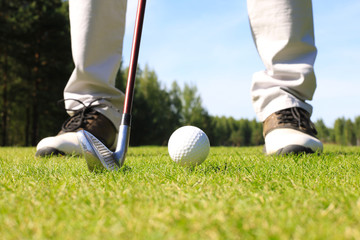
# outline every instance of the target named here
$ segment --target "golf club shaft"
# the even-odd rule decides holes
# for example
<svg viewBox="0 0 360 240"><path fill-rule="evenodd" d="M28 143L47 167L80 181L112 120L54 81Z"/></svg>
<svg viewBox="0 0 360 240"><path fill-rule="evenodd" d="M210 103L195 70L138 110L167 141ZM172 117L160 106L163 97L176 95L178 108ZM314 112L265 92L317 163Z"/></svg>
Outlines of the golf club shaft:
<svg viewBox="0 0 360 240"><path fill-rule="evenodd" d="M139 51L142 31L144 16L145 12L146 0L139 0L138 3L136 18L135 23L134 33L131 53L129 66L129 70L126 89L123 113L127 115L131 115L132 106L134 91L135 80L137 67Z"/></svg>
<svg viewBox="0 0 360 240"><path fill-rule="evenodd" d="M131 53L129 66L129 70L126 89L125 95L124 106L121 123L119 129L119 135L117 144L116 149L114 153L114 158L119 161L119 166L122 166L126 156L127 150L129 143L131 127L131 115L134 90L136 74L140 44L143 24L144 16L145 12L146 0L138 0L138 4L135 22L134 33Z"/></svg>

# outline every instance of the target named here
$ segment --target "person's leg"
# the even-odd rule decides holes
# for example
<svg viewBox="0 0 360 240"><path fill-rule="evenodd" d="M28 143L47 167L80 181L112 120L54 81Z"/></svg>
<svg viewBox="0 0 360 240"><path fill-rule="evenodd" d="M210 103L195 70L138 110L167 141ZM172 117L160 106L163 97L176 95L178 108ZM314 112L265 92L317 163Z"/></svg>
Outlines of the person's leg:
<svg viewBox="0 0 360 240"><path fill-rule="evenodd" d="M80 129L85 129L90 131L101 140L109 147L113 145L116 135L116 130L120 123L121 117L124 94L115 87L115 78L121 62L123 38L125 29L126 6L127 0L108 0L104 1L92 0L84 0L82 1L70 0L69 5L72 48L72 52L75 68L64 90L65 107L72 118L64 124L61 132L56 136L43 139L37 146L37 155L42 156L60 153L62 154L81 153L80 147L75 132Z"/></svg>
<svg viewBox="0 0 360 240"><path fill-rule="evenodd" d="M322 151L322 143L315 138L316 132L309 118L312 112L312 106L306 102L312 99L316 86L316 80L313 67L317 52L315 45L314 36L312 8L311 0L248 0L248 10L251 29L258 52L267 70L254 74L251 92L254 109L259 119L264 122L264 133L266 150L267 154L303 151Z"/></svg>
<svg viewBox="0 0 360 240"><path fill-rule="evenodd" d="M122 109L124 94L115 87L115 78L121 62L123 38L125 29L126 0L112 0L102 1L92 0L80 1L70 0L70 15L72 47L72 51L75 68L64 91L64 99L76 99L81 101L87 105L92 101L98 98L106 98L106 100L100 101L105 103L110 106L96 109L106 116L117 126L119 125L122 111L118 111ZM78 102L69 100L65 102L67 109L78 109L82 107Z"/></svg>

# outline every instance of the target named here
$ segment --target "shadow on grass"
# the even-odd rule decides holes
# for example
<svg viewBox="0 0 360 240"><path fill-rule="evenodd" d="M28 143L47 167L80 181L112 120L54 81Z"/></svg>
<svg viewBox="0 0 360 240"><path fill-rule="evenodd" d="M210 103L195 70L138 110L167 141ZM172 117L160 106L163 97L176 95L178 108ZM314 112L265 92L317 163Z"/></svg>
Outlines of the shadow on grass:
<svg viewBox="0 0 360 240"><path fill-rule="evenodd" d="M221 173L225 173L231 170L239 169L241 168L240 166L236 166L233 164L225 162L220 162L222 163L214 163L201 165L192 167L188 167L187 170L191 173L201 173L205 175L207 174L211 174L215 173L217 174Z"/></svg>
<svg viewBox="0 0 360 240"><path fill-rule="evenodd" d="M96 169L96 168L92 171L90 172L97 175L105 175L111 173L116 173L127 174L131 172L132 172L132 168L126 165L125 165L119 169L114 171L110 171L106 169L102 168L100 169Z"/></svg>

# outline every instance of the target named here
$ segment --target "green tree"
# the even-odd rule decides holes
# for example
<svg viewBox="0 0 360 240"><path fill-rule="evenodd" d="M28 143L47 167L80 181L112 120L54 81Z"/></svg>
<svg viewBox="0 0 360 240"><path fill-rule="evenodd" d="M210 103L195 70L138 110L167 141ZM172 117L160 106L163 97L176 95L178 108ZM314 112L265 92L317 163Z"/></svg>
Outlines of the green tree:
<svg viewBox="0 0 360 240"><path fill-rule="evenodd" d="M212 132L214 137L213 144L214 145L218 145L227 146L234 145L232 141L236 136L232 134L237 131L239 127L238 121L231 117L228 118L223 116L221 117L212 117L212 127L213 125Z"/></svg>
<svg viewBox="0 0 360 240"><path fill-rule="evenodd" d="M344 133L345 143L346 145L350 145L355 146L356 144L356 134L355 127L353 123L350 119L349 119L345 121L344 128Z"/></svg>
<svg viewBox="0 0 360 240"><path fill-rule="evenodd" d="M330 131L326 126L323 121L324 120L320 119L315 122L315 126L317 130L318 133L317 136L319 140L325 143L327 142L331 142Z"/></svg>
<svg viewBox="0 0 360 240"><path fill-rule="evenodd" d="M240 119L237 123L238 127L236 131L233 131L230 137L230 139L231 145L236 146L247 146L251 145L252 131L249 120L245 119Z"/></svg>
<svg viewBox="0 0 360 240"><path fill-rule="evenodd" d="M250 145L251 145L255 146L264 144L263 129L263 125L261 122L257 122L256 119L254 119L250 122L251 134L251 138Z"/></svg>
<svg viewBox="0 0 360 240"><path fill-rule="evenodd" d="M0 1L0 54L1 52L0 64L1 82L0 80L1 88L1 97L0 101L1 109L1 120L0 124L1 134L1 145L4 146L8 144L8 138L9 106L10 103L9 98L9 92L10 84L15 77L13 73L16 66L16 62L13 57L15 49L18 49L17 42L13 40L17 27L16 28L17 23L16 19L17 9L18 4L19 6L19 1L13 0L15 1Z"/></svg>
<svg viewBox="0 0 360 240"><path fill-rule="evenodd" d="M7 20L2 28L2 36L9 40L8 44L1 39L1 49L7 44L7 58L1 63L10 63L6 76L2 78L2 84L6 84L2 91L2 98L7 100L1 102L3 119L1 128L7 130L3 136L3 144L14 145L35 145L39 139L45 136L56 133L65 116L65 111L56 105L57 100L62 99L62 91L71 72L72 66L70 46L68 14L67 9L67 3L60 0L47 1L43 0L32 1L28 0L15 1L1 1L0 18Z"/></svg>
<svg viewBox="0 0 360 240"><path fill-rule="evenodd" d="M182 114L182 108L183 110L181 96L182 92L181 89L178 84L174 81L171 86L171 88L169 94L171 105L171 111L173 112L177 119L179 124L183 122L184 122L184 120Z"/></svg>
<svg viewBox="0 0 360 240"><path fill-rule="evenodd" d="M335 143L342 145L346 145L346 140L344 136L345 119L343 118L338 118L335 122L334 127L334 131Z"/></svg>
<svg viewBox="0 0 360 240"><path fill-rule="evenodd" d="M171 101L170 95L163 86L162 87L155 72L150 70L147 65L143 71L139 71L140 75L136 80L136 84L133 108L133 123L130 141L132 145L165 145L172 132L179 126L179 119L177 114L172 109L173 104Z"/></svg>
<svg viewBox="0 0 360 240"><path fill-rule="evenodd" d="M181 107L182 125L191 125L196 126L200 128L207 133L207 134L212 144L213 139L211 131L212 130L211 123L211 118L206 109L202 105L202 101L200 95L198 94L196 86L187 84L185 84L181 95L182 109Z"/></svg>
<svg viewBox="0 0 360 240"><path fill-rule="evenodd" d="M204 109L202 105L202 101L200 95L198 95L196 86L195 85L191 85L185 84L185 85L182 91L182 106L183 124L186 125L193 125L197 126L202 125L203 120L203 116L208 114L207 113L205 109Z"/></svg>
<svg viewBox="0 0 360 240"><path fill-rule="evenodd" d="M356 139L356 145L359 146L360 144L360 116L359 116L355 118L354 124Z"/></svg>

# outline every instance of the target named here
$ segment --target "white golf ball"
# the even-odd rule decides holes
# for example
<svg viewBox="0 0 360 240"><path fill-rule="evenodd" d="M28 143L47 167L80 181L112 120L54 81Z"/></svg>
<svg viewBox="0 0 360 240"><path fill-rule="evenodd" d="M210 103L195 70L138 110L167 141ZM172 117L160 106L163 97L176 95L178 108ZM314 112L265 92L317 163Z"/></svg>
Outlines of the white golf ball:
<svg viewBox="0 0 360 240"><path fill-rule="evenodd" d="M193 166L201 164L207 157L209 153L210 149L210 143L208 138L206 134L200 129L196 127L192 126L185 126L176 130L171 136L168 143L168 151L170 156L173 161L181 165L186 166Z"/></svg>

